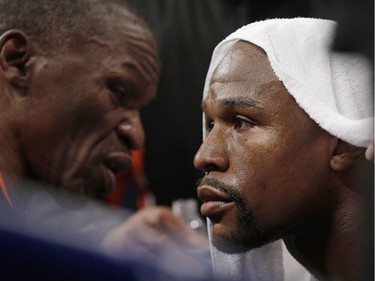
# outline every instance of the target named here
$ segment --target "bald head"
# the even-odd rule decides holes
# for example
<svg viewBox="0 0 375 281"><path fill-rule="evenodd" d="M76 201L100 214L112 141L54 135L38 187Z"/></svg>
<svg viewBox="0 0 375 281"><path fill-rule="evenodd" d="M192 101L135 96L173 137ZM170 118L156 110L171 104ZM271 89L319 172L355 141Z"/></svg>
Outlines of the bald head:
<svg viewBox="0 0 375 281"><path fill-rule="evenodd" d="M124 5L124 1L108 0L104 1L100 0L85 0L81 1L69 0L64 1L46 0L25 1L21 0L0 0L0 34L11 29L19 29L23 31L32 38L41 48L46 49L66 48L72 45L80 45L80 40L92 37L106 37L112 40L113 33L108 30L108 23L113 28L119 27L124 28L124 20L126 23L126 28L151 35L151 33L143 20L137 16Z"/></svg>

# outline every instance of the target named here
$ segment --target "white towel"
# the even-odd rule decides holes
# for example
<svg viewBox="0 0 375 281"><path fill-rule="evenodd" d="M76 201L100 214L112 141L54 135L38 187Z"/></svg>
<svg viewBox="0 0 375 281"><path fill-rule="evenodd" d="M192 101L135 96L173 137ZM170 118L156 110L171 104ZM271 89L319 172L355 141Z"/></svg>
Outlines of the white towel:
<svg viewBox="0 0 375 281"><path fill-rule="evenodd" d="M331 49L336 23L328 20L305 18L296 18L292 19L275 19L252 23L239 29L227 37L215 48L208 71L204 88L204 96L207 95L211 76L220 61L234 44L239 40L248 41L263 48L267 54L274 72L304 111L324 129L333 135L356 146L367 147L373 138L373 107L371 86L372 82L372 69L369 62L363 57L357 54L334 53ZM276 242L243 254L225 254L212 247L211 252L214 273L218 280L238 280L305 281L314 279L288 252L281 241ZM209 233L211 223L208 219Z"/></svg>
<svg viewBox="0 0 375 281"><path fill-rule="evenodd" d="M356 146L367 147L373 138L373 107L371 86L372 82L372 68L370 63L362 56L358 54L332 52L331 47L336 26L335 21L309 18L296 18L292 19L274 19L252 23L239 29L227 37L215 48L206 79L204 94L207 93L211 76L219 62L237 40L247 41L259 46L266 52L275 73L284 84L289 93L293 96L304 111L320 126L331 134L343 140Z"/></svg>

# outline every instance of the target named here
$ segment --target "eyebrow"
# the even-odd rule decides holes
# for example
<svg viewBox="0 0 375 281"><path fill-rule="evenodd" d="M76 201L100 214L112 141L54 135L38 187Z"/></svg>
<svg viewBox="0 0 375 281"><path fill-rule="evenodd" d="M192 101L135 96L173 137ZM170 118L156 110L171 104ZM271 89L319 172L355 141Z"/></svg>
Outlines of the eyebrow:
<svg viewBox="0 0 375 281"><path fill-rule="evenodd" d="M255 101L255 100L243 97L238 97L236 98L229 98L219 99L218 101L221 105L230 107L237 106L243 108L264 108L260 103ZM207 99L206 99L202 101L202 108L204 108L207 101Z"/></svg>

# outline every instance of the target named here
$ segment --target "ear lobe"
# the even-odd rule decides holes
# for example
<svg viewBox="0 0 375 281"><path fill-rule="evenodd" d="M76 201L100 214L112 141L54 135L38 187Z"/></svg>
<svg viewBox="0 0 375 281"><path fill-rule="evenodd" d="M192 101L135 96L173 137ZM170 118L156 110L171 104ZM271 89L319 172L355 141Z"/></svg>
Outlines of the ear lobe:
<svg viewBox="0 0 375 281"><path fill-rule="evenodd" d="M29 60L31 56L32 52L32 44L30 38L26 34L21 31L12 29L2 34L0 38L0 66L5 79L14 86L18 88L23 88L27 87L29 77L28 72L26 69L26 64Z"/></svg>
<svg viewBox="0 0 375 281"><path fill-rule="evenodd" d="M330 165L333 171L342 171L347 169L351 167L359 160L362 155L364 155L364 148L356 147L343 141L339 139L338 143L330 162Z"/></svg>

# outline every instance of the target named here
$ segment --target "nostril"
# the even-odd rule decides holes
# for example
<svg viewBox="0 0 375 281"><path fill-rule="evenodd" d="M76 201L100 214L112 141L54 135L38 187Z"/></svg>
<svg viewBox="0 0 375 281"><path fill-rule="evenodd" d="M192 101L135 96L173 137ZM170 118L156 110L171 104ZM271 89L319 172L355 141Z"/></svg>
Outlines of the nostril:
<svg viewBox="0 0 375 281"><path fill-rule="evenodd" d="M206 165L204 169L203 170L205 173L206 174L210 173L208 172L216 171L220 169L217 165L211 163L211 164Z"/></svg>
<svg viewBox="0 0 375 281"><path fill-rule="evenodd" d="M143 127L138 125L138 122L121 122L117 127L117 133L120 138L127 143L128 147L133 150L142 148L143 146L144 140L144 136Z"/></svg>

